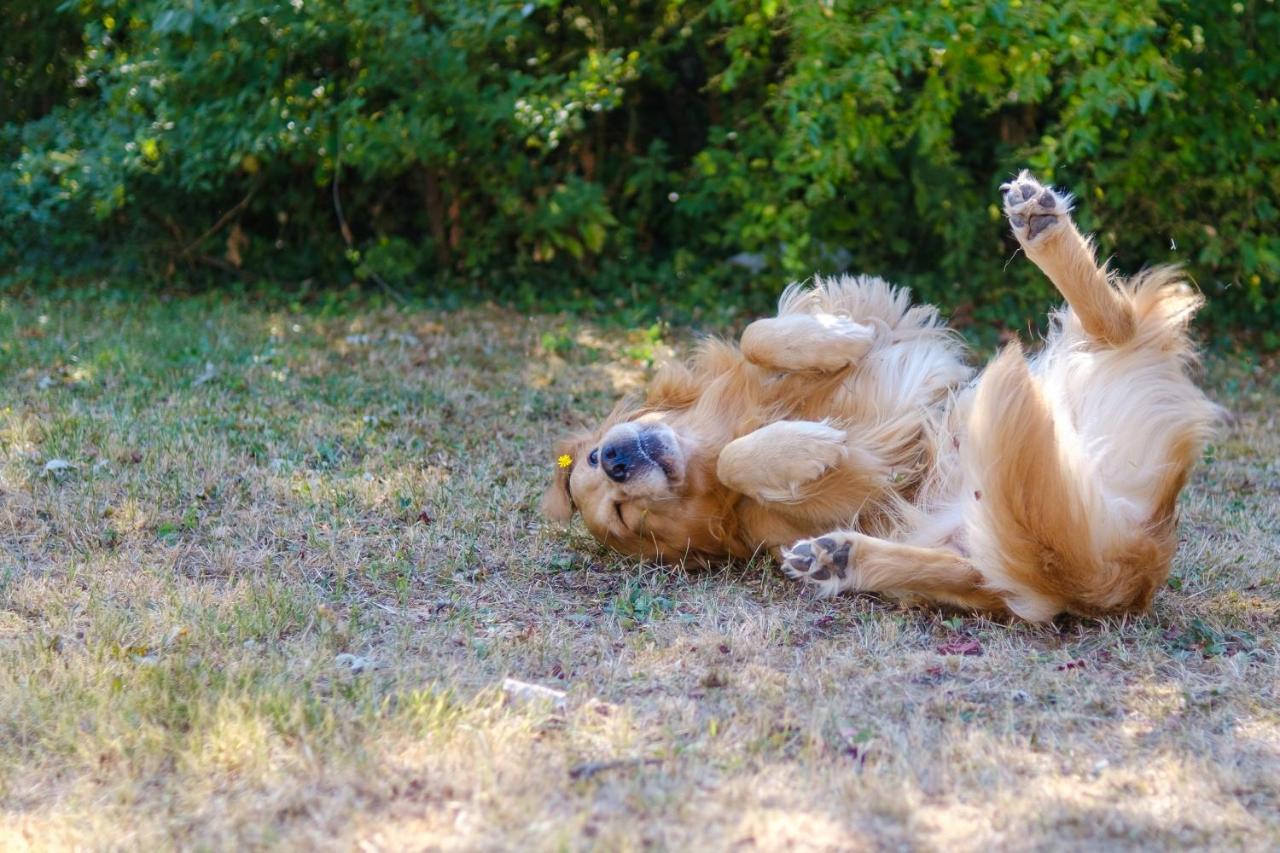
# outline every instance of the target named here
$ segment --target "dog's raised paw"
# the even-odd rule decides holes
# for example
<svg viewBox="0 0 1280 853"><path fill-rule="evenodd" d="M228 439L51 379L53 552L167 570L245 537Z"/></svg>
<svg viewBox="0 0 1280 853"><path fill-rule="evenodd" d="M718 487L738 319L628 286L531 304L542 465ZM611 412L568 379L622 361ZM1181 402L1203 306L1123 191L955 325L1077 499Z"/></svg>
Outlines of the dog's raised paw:
<svg viewBox="0 0 1280 853"><path fill-rule="evenodd" d="M1033 245L1040 242L1056 231L1068 221L1071 205L1071 197L1040 184L1027 170L1023 170L1013 181L1001 185L1005 213L1016 237L1025 245Z"/></svg>
<svg viewBox="0 0 1280 853"><path fill-rule="evenodd" d="M850 586L853 571L852 550L852 538L847 534L833 533L815 539L801 540L789 548L783 548L782 570L788 577L818 586L821 595L832 595Z"/></svg>

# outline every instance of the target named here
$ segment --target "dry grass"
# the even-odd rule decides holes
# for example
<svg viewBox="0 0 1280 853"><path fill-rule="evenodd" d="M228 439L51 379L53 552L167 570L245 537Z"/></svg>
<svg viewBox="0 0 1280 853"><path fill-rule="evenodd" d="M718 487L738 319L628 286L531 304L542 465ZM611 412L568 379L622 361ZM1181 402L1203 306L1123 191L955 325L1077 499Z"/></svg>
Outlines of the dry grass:
<svg viewBox="0 0 1280 853"><path fill-rule="evenodd" d="M501 311L438 315L384 311L342 316L262 311L242 302L101 299L75 305L0 301L0 847L321 847L346 849L643 848L939 849L1186 846L1264 849L1280 847L1280 518L1276 371L1220 359L1210 369L1212 387L1237 416L1184 499L1183 543L1173 579L1148 618L1039 627L898 607L869 596L815 602L759 564L701 577L637 564L603 553L580 531L542 529L533 507L551 465L550 442L578 413L597 414L640 379L661 342L547 318L527 320ZM567 690L565 709L505 702L499 686L506 675ZM54 458L76 467L45 473Z"/></svg>

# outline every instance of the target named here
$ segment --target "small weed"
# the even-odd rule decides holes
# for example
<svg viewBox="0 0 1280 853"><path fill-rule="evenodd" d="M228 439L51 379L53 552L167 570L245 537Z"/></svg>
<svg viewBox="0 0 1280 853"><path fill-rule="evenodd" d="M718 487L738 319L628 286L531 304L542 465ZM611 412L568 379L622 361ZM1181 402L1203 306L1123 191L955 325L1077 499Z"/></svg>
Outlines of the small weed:
<svg viewBox="0 0 1280 853"><path fill-rule="evenodd" d="M540 339L541 347L545 352L563 357L573 350L575 346L573 338L563 326L560 330L544 332Z"/></svg>
<svg viewBox="0 0 1280 853"><path fill-rule="evenodd" d="M1172 628L1165 632L1163 637L1172 654L1183 658L1198 654L1206 658L1222 656L1231 656L1239 653L1252 651L1257 646L1257 638L1248 632L1241 630L1218 630L1209 625L1202 618L1196 618L1184 629Z"/></svg>
<svg viewBox="0 0 1280 853"><path fill-rule="evenodd" d="M640 340L624 349L623 354L628 358L641 363L648 367L654 364L663 345L662 325L656 323L639 332Z"/></svg>
<svg viewBox="0 0 1280 853"><path fill-rule="evenodd" d="M624 628L632 628L644 625L674 609L674 602L668 597L656 594L637 582L629 582L614 597L606 609L612 615L617 619L620 626Z"/></svg>

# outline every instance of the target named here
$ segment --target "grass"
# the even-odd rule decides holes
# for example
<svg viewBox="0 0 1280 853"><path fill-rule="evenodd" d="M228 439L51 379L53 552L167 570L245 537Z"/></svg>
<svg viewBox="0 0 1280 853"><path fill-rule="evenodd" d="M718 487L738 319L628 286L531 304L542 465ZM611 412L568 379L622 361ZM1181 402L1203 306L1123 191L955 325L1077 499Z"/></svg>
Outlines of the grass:
<svg viewBox="0 0 1280 853"><path fill-rule="evenodd" d="M526 318L496 309L461 312L270 310L236 299L105 296L70 302L0 297L0 846L126 848L657 848L941 849L1177 846L1275 849L1280 843L1280 446L1276 370L1238 357L1212 359L1206 381L1234 416L1183 499L1182 544L1172 578L1148 617L1037 626L897 606L870 596L815 602L760 563L694 576L603 553L582 531L544 528L534 508L552 465L550 442L580 415L595 416L643 380L652 360L689 339L653 328L628 334L561 317ZM504 694L506 676L566 691L564 706Z"/></svg>

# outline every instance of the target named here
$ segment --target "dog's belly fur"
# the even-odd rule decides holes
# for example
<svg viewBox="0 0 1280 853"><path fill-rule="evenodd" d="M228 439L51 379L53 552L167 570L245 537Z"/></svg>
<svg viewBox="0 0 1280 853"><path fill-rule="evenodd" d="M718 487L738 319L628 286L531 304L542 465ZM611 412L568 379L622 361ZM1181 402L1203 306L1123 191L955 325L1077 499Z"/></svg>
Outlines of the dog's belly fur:
<svg viewBox="0 0 1280 853"><path fill-rule="evenodd" d="M818 318L847 318L875 329L872 342L853 365L836 373L829 392L815 391L823 385L806 374L798 381L794 374L765 372L766 403L760 408L775 413L774 422L822 422L847 433L846 467L797 486L789 498L777 494L745 495L736 511L742 521L739 550L747 555L761 547L775 548L834 525L847 524L883 535L891 532L902 507L912 500L935 468L942 448L938 445L954 394L963 389L973 376L962 340L941 321L935 307L911 304L909 292L872 276L818 278L809 287L791 286L781 298L776 322L805 315ZM750 330L742 342L747 359L752 358ZM743 459L746 466L760 465L759 456Z"/></svg>
<svg viewBox="0 0 1280 853"><path fill-rule="evenodd" d="M1025 582L1002 569L1010 563L1007 529L991 519L983 504L1003 497L1042 517L1061 511L1080 523L1070 524L1074 544L1096 564L1125 559L1127 552L1149 546L1149 530L1170 513L1170 478L1185 468L1188 447L1204 443L1216 412L1184 374L1182 342L1170 315L1187 310L1192 297L1175 289L1158 272L1136 282L1135 302L1139 310L1138 340L1126 348L1093 348L1073 316L1065 312L1054 317L1054 326L1043 350L1026 362L1026 391L1042 418L1021 423L1008 409L974 413L975 398L986 373L947 400L944 439L937 442L935 465L913 504L900 513L889 537L912 545L947 549L981 566L988 587L1002 592L1011 610L1029 619L1046 619L1063 609L1060 597L1032 593ZM1002 465L1013 445L1038 429L1052 444L1051 458L1037 457L1037 467L1005 471ZM992 417L1012 419L998 426L1005 439L975 450L973 430L987 430ZM1037 493L1036 482L1053 474L1058 475L1051 495ZM1093 609L1088 595L1068 609L1089 613ZM1019 494L1002 496L1012 485ZM999 481L1012 475L1014 483Z"/></svg>
<svg viewBox="0 0 1280 853"><path fill-rule="evenodd" d="M1052 328L1043 350L1028 360L1017 343L1009 345L965 390L950 396L934 445L933 466L912 501L897 506L891 530L871 534L854 526L785 549L784 571L829 593L850 589L874 590L978 608L1008 610L1029 620L1044 620L1062 612L1096 615L1145 609L1168 573L1176 545L1176 499L1220 412L1189 379L1187 367L1196 355L1185 330L1201 299L1169 268L1150 270L1126 282L1117 279L1095 261L1092 244L1078 233L1069 218L1070 198L1043 187L1025 173L1006 188L1006 212L1025 251L1068 299L1068 306L1052 317Z"/></svg>

